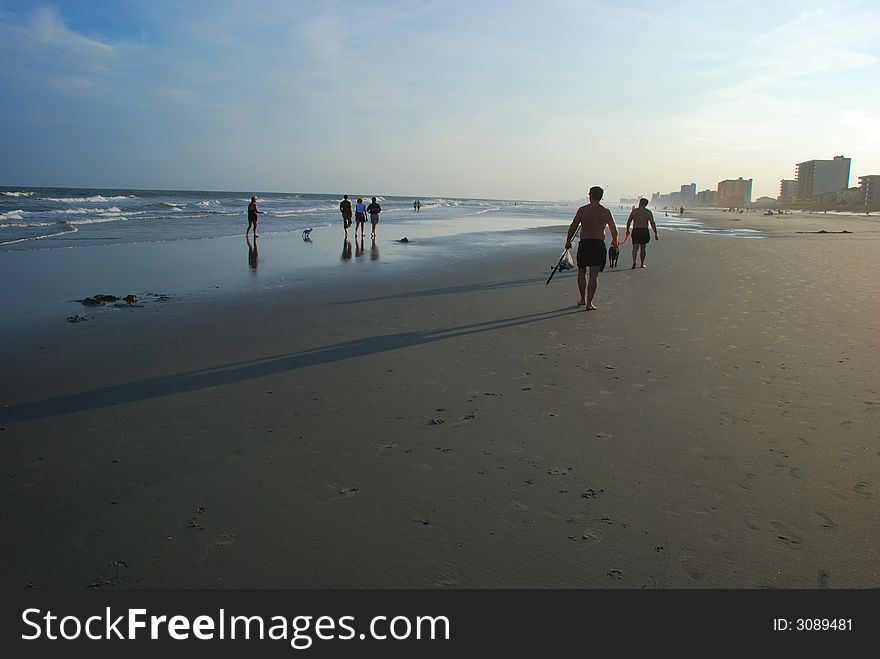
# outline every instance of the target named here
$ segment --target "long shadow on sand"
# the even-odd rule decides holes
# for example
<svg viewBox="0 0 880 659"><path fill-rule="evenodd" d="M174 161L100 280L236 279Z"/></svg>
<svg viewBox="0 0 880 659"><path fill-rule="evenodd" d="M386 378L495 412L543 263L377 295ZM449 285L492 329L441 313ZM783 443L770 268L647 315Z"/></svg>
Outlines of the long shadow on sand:
<svg viewBox="0 0 880 659"><path fill-rule="evenodd" d="M418 330L362 338L284 355L279 355L101 388L0 408L0 423L12 423L94 409L231 384L281 373L395 350L414 347L475 334L512 328L577 313L578 309L567 307L562 309L442 329Z"/></svg>
<svg viewBox="0 0 880 659"><path fill-rule="evenodd" d="M339 301L331 304L342 305L369 302L392 299L403 299L455 294L477 291L494 290L530 285L544 281L545 277L539 276L527 278L510 279L493 282L479 282L468 284L415 291L410 291L375 297Z"/></svg>

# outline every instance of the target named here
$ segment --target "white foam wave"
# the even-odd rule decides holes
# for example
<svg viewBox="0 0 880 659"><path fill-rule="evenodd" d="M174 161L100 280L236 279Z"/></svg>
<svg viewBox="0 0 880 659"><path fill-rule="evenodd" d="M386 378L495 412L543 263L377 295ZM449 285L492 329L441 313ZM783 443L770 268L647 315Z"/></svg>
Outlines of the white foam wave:
<svg viewBox="0 0 880 659"><path fill-rule="evenodd" d="M83 197L51 198L41 198L45 201L51 201L61 203L104 203L114 201L118 201L137 198L133 196L117 196L105 197L102 195L93 195L95 196Z"/></svg>
<svg viewBox="0 0 880 659"><path fill-rule="evenodd" d="M66 220L65 223L72 225L82 225L103 223L119 221L127 221L127 218L119 215L114 215L110 216L102 216L79 220Z"/></svg>
<svg viewBox="0 0 880 659"><path fill-rule="evenodd" d="M59 223L53 222L32 222L34 223L20 224L0 224L0 229L12 229L31 228L47 226L55 226Z"/></svg>
<svg viewBox="0 0 880 659"><path fill-rule="evenodd" d="M0 242L0 245L6 245L29 241L32 241L50 238L57 236L63 235L77 231L76 227L66 227L64 230L43 235L21 238L13 240Z"/></svg>
<svg viewBox="0 0 880 659"><path fill-rule="evenodd" d="M272 210L270 214L275 217L292 217L305 214L321 212L323 210L327 210L314 207L313 208L282 210Z"/></svg>
<svg viewBox="0 0 880 659"><path fill-rule="evenodd" d="M198 202L197 205L202 207L217 206L221 205L221 202L217 200L204 200Z"/></svg>
<svg viewBox="0 0 880 659"><path fill-rule="evenodd" d="M16 210L0 213L0 220L22 220L24 211L20 209Z"/></svg>
<svg viewBox="0 0 880 659"><path fill-rule="evenodd" d="M12 197L29 197L33 195L33 192L24 191L20 191L12 192L4 191L1 195Z"/></svg>

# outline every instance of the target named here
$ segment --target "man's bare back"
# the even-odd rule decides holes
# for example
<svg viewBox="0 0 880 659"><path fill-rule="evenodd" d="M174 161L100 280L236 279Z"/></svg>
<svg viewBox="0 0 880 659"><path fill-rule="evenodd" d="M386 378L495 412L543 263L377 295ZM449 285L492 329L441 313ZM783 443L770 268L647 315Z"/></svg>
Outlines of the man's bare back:
<svg viewBox="0 0 880 659"><path fill-rule="evenodd" d="M611 212L599 203L590 203L579 208L573 220L572 225L575 226L580 225L580 239L597 239L604 240L606 225L614 231L616 229ZM616 239L616 234L612 237Z"/></svg>
<svg viewBox="0 0 880 659"><path fill-rule="evenodd" d="M627 225L629 227L631 222L633 228L639 228L646 229L650 227L656 232L656 227L654 223L652 212L646 208L641 206L631 212Z"/></svg>

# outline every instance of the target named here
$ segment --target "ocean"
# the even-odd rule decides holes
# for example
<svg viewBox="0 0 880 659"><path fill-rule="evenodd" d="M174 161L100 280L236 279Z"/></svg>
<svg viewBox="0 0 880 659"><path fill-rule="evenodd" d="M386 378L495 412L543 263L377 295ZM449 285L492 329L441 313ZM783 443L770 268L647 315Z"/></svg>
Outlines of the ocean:
<svg viewBox="0 0 880 659"><path fill-rule="evenodd" d="M338 207L342 194L280 193L57 188L0 187L0 250L22 250L206 239L242 235L247 225L246 208L252 193L257 195L259 208L264 212L259 221L260 235L298 231L312 227L315 238L324 230L341 230L341 218ZM434 197L422 198L420 212L413 211L414 197L376 196L382 208L380 224L384 235L399 238L411 233L423 237L475 232L488 232L567 224L583 200L553 201L503 200ZM693 220L668 217L657 211L654 217L659 225L671 230L717 232ZM607 202L619 224L624 225L630 208ZM749 231L731 229L719 232L728 235L749 236ZM348 194L354 205L358 194ZM372 195L361 195L367 204Z"/></svg>

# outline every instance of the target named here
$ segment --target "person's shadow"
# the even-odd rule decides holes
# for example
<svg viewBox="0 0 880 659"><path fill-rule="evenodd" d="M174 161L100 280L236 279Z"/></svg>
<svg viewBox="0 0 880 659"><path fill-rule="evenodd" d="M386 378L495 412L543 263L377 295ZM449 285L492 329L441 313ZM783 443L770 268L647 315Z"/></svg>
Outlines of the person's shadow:
<svg viewBox="0 0 880 659"><path fill-rule="evenodd" d="M362 237L359 241L357 235L355 235L355 255L358 259L363 256L365 249L364 244L364 240Z"/></svg>
<svg viewBox="0 0 880 659"><path fill-rule="evenodd" d="M342 253L341 258L344 261L352 259L352 246L347 234L345 235Z"/></svg>
<svg viewBox="0 0 880 659"><path fill-rule="evenodd" d="M246 240L248 245L248 263L252 271L256 272L258 265L258 254L257 239L255 236L252 243L250 238L246 236Z"/></svg>
<svg viewBox="0 0 880 659"><path fill-rule="evenodd" d="M370 255L371 260L379 260L379 250L377 245L375 235L371 242L371 257Z"/></svg>

